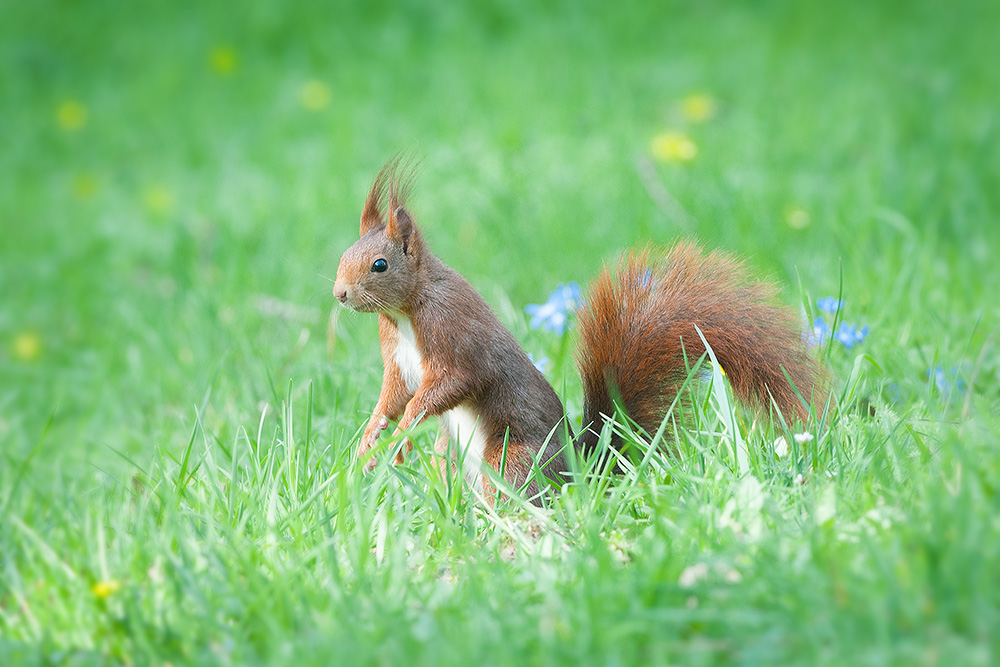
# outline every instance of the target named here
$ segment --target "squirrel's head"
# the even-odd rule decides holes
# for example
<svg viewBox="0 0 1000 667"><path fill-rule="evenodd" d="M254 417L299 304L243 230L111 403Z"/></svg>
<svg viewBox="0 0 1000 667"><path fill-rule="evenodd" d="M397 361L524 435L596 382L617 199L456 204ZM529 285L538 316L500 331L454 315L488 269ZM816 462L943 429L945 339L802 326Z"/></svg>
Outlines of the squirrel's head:
<svg viewBox="0 0 1000 667"><path fill-rule="evenodd" d="M396 177L398 159L390 162L381 170L368 195L361 217L359 240L344 252L339 264L333 294L344 305L360 312L398 313L402 310L416 286L420 261L421 239L412 217L403 205L409 183L405 180L401 185ZM388 197L388 209L384 214L382 203Z"/></svg>

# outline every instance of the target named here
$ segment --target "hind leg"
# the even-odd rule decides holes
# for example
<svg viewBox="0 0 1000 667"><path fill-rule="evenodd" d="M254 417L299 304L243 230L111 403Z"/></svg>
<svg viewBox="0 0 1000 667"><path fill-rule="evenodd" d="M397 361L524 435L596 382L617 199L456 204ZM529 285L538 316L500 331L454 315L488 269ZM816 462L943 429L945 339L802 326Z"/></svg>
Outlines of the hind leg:
<svg viewBox="0 0 1000 667"><path fill-rule="evenodd" d="M489 466L499 473L503 471L503 476L508 485L515 489L519 489L531 478L533 457L531 448L519 443L508 442L505 453L502 441L487 447L484 453L484 464ZM482 477L484 495L491 505L497 496L497 489L490 481L485 472ZM527 496L537 504L538 487L533 479L526 489Z"/></svg>

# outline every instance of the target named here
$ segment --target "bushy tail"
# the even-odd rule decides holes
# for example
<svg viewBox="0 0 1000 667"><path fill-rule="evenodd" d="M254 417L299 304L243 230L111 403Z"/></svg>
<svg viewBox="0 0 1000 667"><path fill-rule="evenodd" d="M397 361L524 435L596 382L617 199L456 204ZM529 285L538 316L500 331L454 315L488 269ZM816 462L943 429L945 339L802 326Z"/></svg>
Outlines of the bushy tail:
<svg viewBox="0 0 1000 667"><path fill-rule="evenodd" d="M819 405L823 399L822 369L808 351L796 311L778 302L776 285L755 280L739 259L718 251L705 253L696 245L684 241L664 251L649 249L634 251L622 259L614 276L607 266L592 283L578 319L580 335L578 362L584 388L584 431L579 438L584 446L595 444L605 415L614 415L613 398L619 399L627 414L649 433L655 433L689 371L706 350L695 326L701 330L729 379L736 398L751 407L766 410L775 404L787 421L806 420L807 412L794 391Z"/></svg>

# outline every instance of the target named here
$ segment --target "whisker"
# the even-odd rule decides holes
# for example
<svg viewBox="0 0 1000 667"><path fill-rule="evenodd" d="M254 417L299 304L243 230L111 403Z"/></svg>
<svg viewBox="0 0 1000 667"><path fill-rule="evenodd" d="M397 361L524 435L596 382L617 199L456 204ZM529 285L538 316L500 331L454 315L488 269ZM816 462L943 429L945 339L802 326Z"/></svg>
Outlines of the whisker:
<svg viewBox="0 0 1000 667"><path fill-rule="evenodd" d="M330 290L326 289L318 289L312 291L307 300L308 302L313 303L320 302L325 304L332 302L333 296Z"/></svg>
<svg viewBox="0 0 1000 667"><path fill-rule="evenodd" d="M376 310L383 311L388 309L388 305L380 298L374 295L369 294L367 297L370 303L375 306Z"/></svg>

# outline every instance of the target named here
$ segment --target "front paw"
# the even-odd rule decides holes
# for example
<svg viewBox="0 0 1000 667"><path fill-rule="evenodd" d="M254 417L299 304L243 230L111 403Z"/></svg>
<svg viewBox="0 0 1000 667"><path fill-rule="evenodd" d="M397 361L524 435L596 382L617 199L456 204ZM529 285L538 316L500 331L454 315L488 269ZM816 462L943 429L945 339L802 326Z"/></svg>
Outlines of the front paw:
<svg viewBox="0 0 1000 667"><path fill-rule="evenodd" d="M401 465L404 461L404 452L408 453L413 450L413 445L410 439L404 436L401 447L398 449L393 462L396 465ZM404 417L404 420L399 423L393 433L392 438L397 439L403 436L410 424Z"/></svg>
<svg viewBox="0 0 1000 667"><path fill-rule="evenodd" d="M387 419L381 415L377 415L372 417L361 439L358 449L358 461L364 461L364 470L368 472L372 471L377 463L374 457L367 455L375 446L382 431L386 429L388 425Z"/></svg>
<svg viewBox="0 0 1000 667"><path fill-rule="evenodd" d="M373 447L374 443L367 445L363 442L358 449L358 460L364 463L363 464L362 471L366 473L372 472L375 468L377 463L377 458L369 453Z"/></svg>
<svg viewBox="0 0 1000 667"><path fill-rule="evenodd" d="M413 445L409 438L403 440L402 446L397 452L393 461L394 465L400 465L404 463L404 449L407 453L413 450Z"/></svg>

